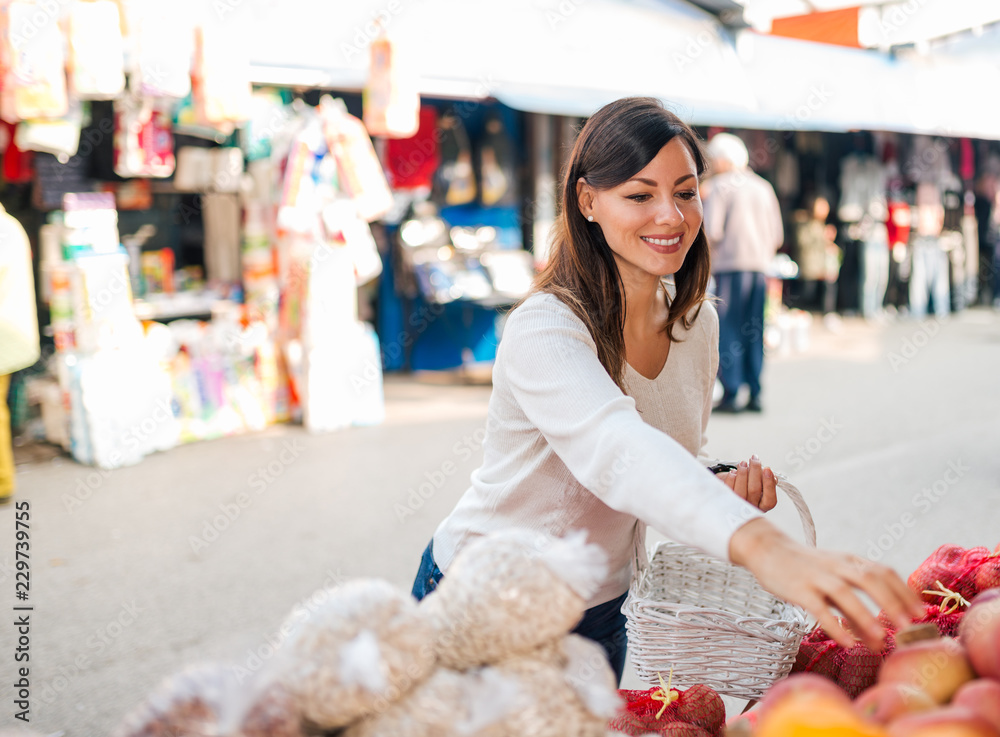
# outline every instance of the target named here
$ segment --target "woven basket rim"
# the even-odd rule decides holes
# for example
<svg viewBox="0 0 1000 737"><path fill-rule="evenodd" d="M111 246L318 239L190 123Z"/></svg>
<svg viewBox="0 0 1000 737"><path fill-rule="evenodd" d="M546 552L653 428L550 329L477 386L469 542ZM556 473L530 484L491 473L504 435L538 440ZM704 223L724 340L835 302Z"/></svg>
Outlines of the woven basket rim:
<svg viewBox="0 0 1000 737"><path fill-rule="evenodd" d="M627 599L623 606L623 610L627 608L633 609L641 606L645 609L670 610L663 613L669 616L677 617L687 613L719 616L740 623L766 624L771 623L783 623L800 625L804 628L808 628L808 617L803 609L789 604L782 614L790 612L791 616L771 617L764 617L752 615L741 615L726 610L710 607L694 605L684 605L674 606L669 602L656 601L651 603L646 598L642 601Z"/></svg>

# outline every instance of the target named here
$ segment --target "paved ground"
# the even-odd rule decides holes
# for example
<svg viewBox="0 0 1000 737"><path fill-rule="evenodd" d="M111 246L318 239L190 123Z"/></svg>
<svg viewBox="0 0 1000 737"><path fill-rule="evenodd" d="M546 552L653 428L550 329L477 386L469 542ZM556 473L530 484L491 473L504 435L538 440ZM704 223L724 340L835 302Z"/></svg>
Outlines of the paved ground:
<svg viewBox="0 0 1000 737"><path fill-rule="evenodd" d="M386 384L388 418L384 426L313 436L296 427L280 426L258 434L191 445L150 457L136 467L101 473L60 456L19 465L19 500L31 502L31 597L30 666L32 726L46 734L62 730L69 737L102 735L164 676L189 663L210 658L252 664L269 650L267 643L292 605L319 587L350 577L376 576L408 588L427 538L461 493L479 458L489 387L432 385L409 378L391 378ZM722 458L748 457L752 452L792 477L806 494L817 523L820 544L882 559L906 574L941 542L996 545L1000 537L1000 390L1000 314L974 309L943 324L845 322L836 334L815 323L807 352L770 356L765 372L765 414L715 417L710 432L713 451ZM15 634L9 625L0 630L0 727L14 724ZM0 597L14 603L14 508L0 508ZM793 516L781 508L773 513L792 530L798 526Z"/></svg>

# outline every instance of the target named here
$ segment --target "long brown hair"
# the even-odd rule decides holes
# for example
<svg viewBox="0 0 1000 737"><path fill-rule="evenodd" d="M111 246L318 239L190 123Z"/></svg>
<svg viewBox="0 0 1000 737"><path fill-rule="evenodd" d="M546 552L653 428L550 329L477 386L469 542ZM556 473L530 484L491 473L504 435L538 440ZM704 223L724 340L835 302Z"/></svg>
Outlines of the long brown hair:
<svg viewBox="0 0 1000 737"><path fill-rule="evenodd" d="M596 190L608 189L625 182L645 167L669 141L678 135L689 146L700 178L708 165L696 135L686 124L654 98L624 98L604 106L586 121L576 141L562 180L561 211L554 226L548 263L535 280L534 291L551 293L561 299L586 325L597 346L598 358L618 386L622 387L626 359L624 333L626 311L623 282L615 259L599 225L586 220L579 209L576 183L581 177ZM670 341L674 341L673 328L678 321L688 330L698 313L688 313L704 301L710 274L710 249L702 226L682 266L675 275L676 295L666 297L669 316L663 329Z"/></svg>

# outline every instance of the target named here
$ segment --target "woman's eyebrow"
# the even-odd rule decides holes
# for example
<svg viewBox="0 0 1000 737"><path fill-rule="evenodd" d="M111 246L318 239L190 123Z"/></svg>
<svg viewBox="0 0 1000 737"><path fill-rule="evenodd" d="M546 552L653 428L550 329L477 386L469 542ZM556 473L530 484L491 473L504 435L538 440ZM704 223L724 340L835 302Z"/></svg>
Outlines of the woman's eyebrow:
<svg viewBox="0 0 1000 737"><path fill-rule="evenodd" d="M656 187L657 185L656 181L650 179L638 177L635 177L626 181L630 182L639 182L651 187ZM680 177L674 182L674 186L678 185L688 179L696 176L690 173Z"/></svg>

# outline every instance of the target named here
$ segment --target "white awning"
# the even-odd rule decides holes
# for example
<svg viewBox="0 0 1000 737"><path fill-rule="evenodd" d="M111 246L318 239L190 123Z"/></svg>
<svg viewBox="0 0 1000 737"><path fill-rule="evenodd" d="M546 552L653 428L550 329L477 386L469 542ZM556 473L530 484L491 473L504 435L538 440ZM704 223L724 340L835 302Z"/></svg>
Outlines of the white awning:
<svg viewBox="0 0 1000 737"><path fill-rule="evenodd" d="M689 123L751 128L841 131L867 129L1000 139L1000 119L986 100L987 91L1000 89L1000 66L977 56L878 52L779 38L744 30L735 41L715 17L681 0L456 0L339 0L329 3L300 0L216 0L208 21L218 23L246 43L251 53L253 82L360 91L367 77L370 43L380 22L396 41L400 56L418 79L423 96L475 99L495 98L514 108L530 112L587 116L607 102L630 94L659 97Z"/></svg>
<svg viewBox="0 0 1000 737"><path fill-rule="evenodd" d="M891 55L872 50L860 50L768 36L745 30L737 40L737 48L759 106L756 114L747 114L747 127L788 130L877 130L1000 139L1000 118L984 96L986 90L1000 89L1000 68L978 59L961 60L913 52Z"/></svg>
<svg viewBox="0 0 1000 737"><path fill-rule="evenodd" d="M520 110L558 114L588 115L605 103L629 95L649 95L664 99L689 122L716 122L718 114L751 110L756 106L728 33L713 16L680 0L507 0L497 3L474 0L442 0L315 3L281 3L270 0L246 1L217 20L245 37L252 54L253 82L362 89L367 74L368 45L376 33L375 18L380 20L419 79L420 92L426 96L483 98L494 97Z"/></svg>

